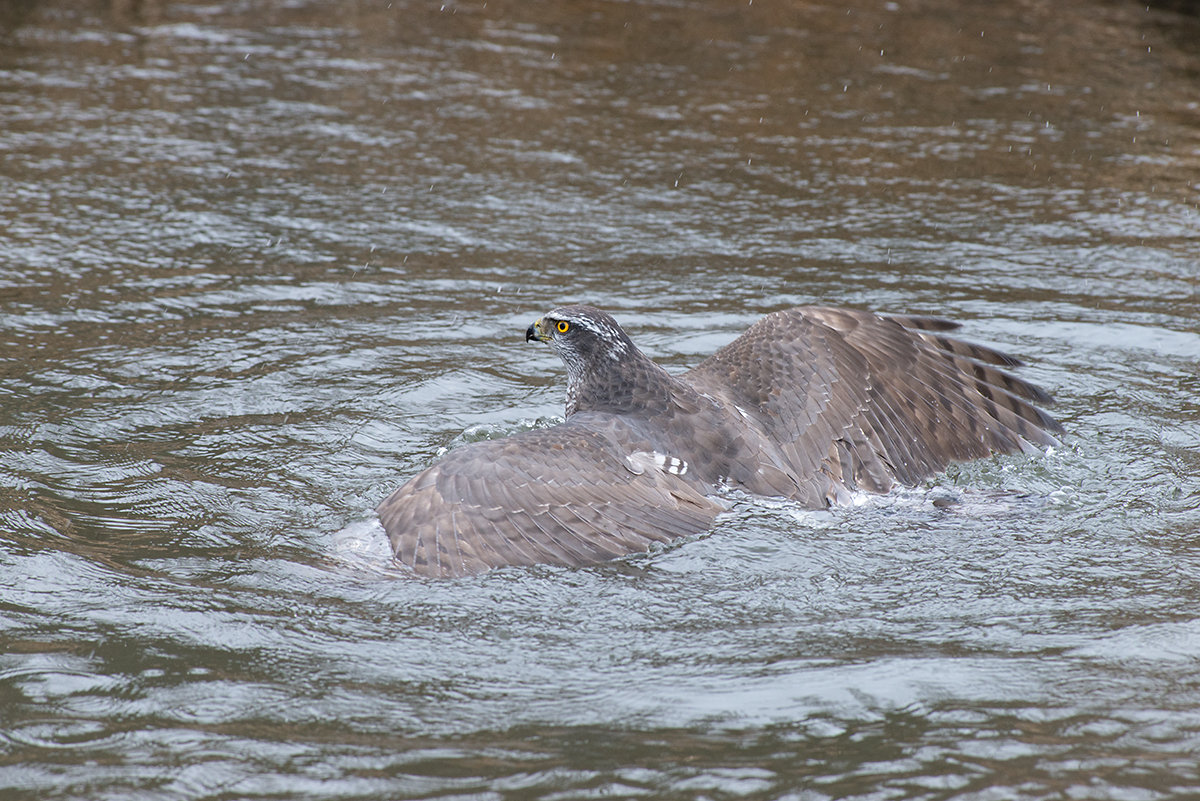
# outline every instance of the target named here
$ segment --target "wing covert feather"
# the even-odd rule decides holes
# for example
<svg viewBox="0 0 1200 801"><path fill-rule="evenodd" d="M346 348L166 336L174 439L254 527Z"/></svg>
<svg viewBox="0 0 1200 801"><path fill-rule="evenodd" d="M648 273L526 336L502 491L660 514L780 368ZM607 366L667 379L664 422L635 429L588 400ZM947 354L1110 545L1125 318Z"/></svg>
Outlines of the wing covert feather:
<svg viewBox="0 0 1200 801"><path fill-rule="evenodd" d="M501 565L554 564L583 566L645 549L651 544L705 531L723 507L705 495L708 487L653 468L636 474L626 466L625 457L634 450L635 434L611 416L590 415L552 427L462 446L390 494L377 508L397 559L422 575L450 577L476 574Z"/></svg>
<svg viewBox="0 0 1200 801"><path fill-rule="evenodd" d="M958 325L938 318L876 315L868 312L820 307L799 307L767 315L734 341L682 377L693 387L742 409L786 458L799 488L796 497L816 507L837 501L854 488L885 493L895 481L911 485L947 467L947 463L1058 443L1051 433L1062 431L1060 424L1032 403L1051 404L1053 399L1041 389L999 368L1020 366L1019 360L994 350L947 337L942 333Z"/></svg>

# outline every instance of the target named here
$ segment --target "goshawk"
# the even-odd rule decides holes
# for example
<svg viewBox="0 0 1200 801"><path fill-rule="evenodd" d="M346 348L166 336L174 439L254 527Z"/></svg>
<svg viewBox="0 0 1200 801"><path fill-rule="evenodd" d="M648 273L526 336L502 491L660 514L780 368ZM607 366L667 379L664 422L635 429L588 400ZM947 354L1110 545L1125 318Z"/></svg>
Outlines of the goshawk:
<svg viewBox="0 0 1200 801"><path fill-rule="evenodd" d="M377 508L397 560L423 575L449 577L480 573L501 565L596 563L705 530L725 507L716 496L723 487L785 498L816 510L848 502L855 491L886 493L896 482L910 486L957 461L1057 444L1058 422L1034 405L1054 402L1045 391L998 368L1020 366L1018 359L943 335L958 324L932 317L894 316L823 307L798 307L770 314L693 369L673 376L641 352L611 316L592 307L571 304L545 314L526 330L526 339L549 343L567 365L566 421L558 425L460 447L389 495Z"/></svg>

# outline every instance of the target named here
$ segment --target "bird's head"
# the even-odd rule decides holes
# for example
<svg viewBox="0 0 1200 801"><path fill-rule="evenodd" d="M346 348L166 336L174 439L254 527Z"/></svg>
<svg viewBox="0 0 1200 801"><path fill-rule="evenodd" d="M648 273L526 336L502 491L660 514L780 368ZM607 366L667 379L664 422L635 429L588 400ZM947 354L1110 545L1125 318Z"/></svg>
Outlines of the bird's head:
<svg viewBox="0 0 1200 801"><path fill-rule="evenodd" d="M593 307L581 305L572 305L558 308L546 314L529 327L526 332L526 341L537 340L551 345L569 366L572 360L587 362L597 359L619 361L634 351L633 343L613 318L606 313Z"/></svg>
<svg viewBox="0 0 1200 801"><path fill-rule="evenodd" d="M568 377L568 412L572 411L584 385L597 382L608 383L602 376L611 377L619 371L619 367L638 357L640 353L627 335L610 315L594 307L579 305L571 305L557 308L541 317L526 330L526 341L536 340L551 345L567 367Z"/></svg>

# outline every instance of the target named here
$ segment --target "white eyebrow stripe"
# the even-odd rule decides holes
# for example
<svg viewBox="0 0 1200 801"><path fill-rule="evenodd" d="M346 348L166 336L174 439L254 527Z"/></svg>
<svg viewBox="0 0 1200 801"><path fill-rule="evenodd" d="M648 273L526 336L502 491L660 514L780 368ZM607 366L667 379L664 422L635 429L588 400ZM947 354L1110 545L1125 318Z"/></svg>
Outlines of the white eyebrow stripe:
<svg viewBox="0 0 1200 801"><path fill-rule="evenodd" d="M554 319L560 319L583 328L611 343L609 355L613 360L617 360L628 353L628 347L618 329L612 326L594 319L585 317L563 317Z"/></svg>

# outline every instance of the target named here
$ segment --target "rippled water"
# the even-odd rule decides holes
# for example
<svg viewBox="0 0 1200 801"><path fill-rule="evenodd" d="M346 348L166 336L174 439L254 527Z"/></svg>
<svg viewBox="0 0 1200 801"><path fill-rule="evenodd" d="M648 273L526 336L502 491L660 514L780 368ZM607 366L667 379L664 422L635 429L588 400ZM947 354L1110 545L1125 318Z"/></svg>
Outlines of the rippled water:
<svg viewBox="0 0 1200 801"><path fill-rule="evenodd" d="M1169 798L1200 794L1200 214L1200 24L1175 12L1120 2L601 3L68 2L6 5L0 57L0 786L6 798L788 797L793 798ZM766 312L801 302L945 315L964 321L964 335L1026 357L1026 375L1055 393L1068 438L1049 454L964 464L924 486L827 514L746 498L706 536L599 567L509 569L468 581L415 581L389 565L368 525L374 504L450 445L540 424L562 412L564 371L549 349L523 344L523 329L544 310L571 300L609 308L650 355L674 370L693 365Z"/></svg>

